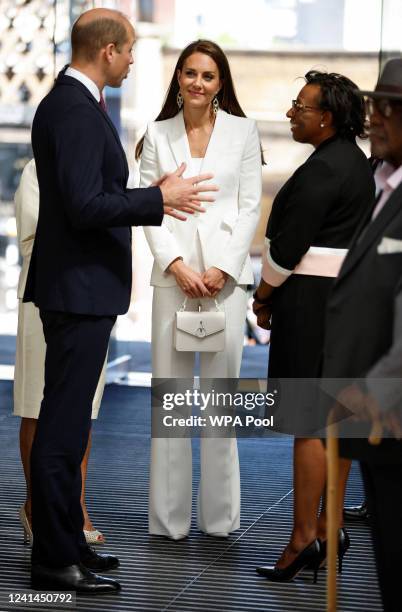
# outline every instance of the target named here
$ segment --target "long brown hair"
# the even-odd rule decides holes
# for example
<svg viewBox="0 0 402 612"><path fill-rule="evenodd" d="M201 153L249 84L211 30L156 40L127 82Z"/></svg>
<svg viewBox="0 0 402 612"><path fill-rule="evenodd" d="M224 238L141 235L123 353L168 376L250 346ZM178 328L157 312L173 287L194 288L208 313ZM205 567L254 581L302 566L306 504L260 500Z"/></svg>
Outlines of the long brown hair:
<svg viewBox="0 0 402 612"><path fill-rule="evenodd" d="M177 75L178 70L182 71L185 60L195 53L200 53L210 56L217 66L219 71L219 77L222 85L217 95L219 103L219 107L230 114L242 117L246 116L239 103L236 95L229 64L226 56L222 49L214 42L200 39L189 44L181 53L176 64L172 78L168 88L164 102L161 111L154 121L160 121L172 118L178 114L179 110L176 99L179 91L179 85ZM136 144L135 155L137 161L141 156L143 148L144 136ZM262 152L261 151L262 163L265 163Z"/></svg>

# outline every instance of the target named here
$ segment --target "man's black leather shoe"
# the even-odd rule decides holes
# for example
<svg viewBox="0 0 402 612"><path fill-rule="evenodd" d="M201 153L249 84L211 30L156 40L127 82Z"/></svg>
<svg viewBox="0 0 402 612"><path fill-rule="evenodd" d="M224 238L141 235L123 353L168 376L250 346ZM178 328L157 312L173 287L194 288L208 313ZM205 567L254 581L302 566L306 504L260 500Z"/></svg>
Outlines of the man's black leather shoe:
<svg viewBox="0 0 402 612"><path fill-rule="evenodd" d="M92 571L106 571L110 570L115 569L119 566L119 560L116 556L104 554L99 554L95 552L92 548L88 547L85 553L81 557L80 562L88 569Z"/></svg>
<svg viewBox="0 0 402 612"><path fill-rule="evenodd" d="M366 500L361 505L355 506L345 507L343 510L343 515L345 520L348 521L366 520L369 519L369 515Z"/></svg>
<svg viewBox="0 0 402 612"><path fill-rule="evenodd" d="M51 568L40 565L33 565L31 571L31 585L33 589L50 591L55 590L75 591L79 594L90 595L114 593L120 590L121 586L117 581L94 574L81 564L77 564L61 568Z"/></svg>

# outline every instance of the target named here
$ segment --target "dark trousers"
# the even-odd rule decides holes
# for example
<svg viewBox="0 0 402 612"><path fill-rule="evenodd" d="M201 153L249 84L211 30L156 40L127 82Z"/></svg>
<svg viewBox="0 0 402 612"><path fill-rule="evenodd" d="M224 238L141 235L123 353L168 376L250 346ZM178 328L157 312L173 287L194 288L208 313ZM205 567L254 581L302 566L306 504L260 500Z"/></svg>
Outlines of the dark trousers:
<svg viewBox="0 0 402 612"><path fill-rule="evenodd" d="M377 573L383 602L384 612L399 612L402 608L401 570L402 564L402 463L377 465L370 463L362 462L360 463L367 500L368 507L371 517L371 526Z"/></svg>
<svg viewBox="0 0 402 612"><path fill-rule="evenodd" d="M103 317L71 314L60 312L40 311L46 343L45 380L44 394L31 455L33 546L31 563L54 567L62 567L78 563L87 547L83 533L83 515L80 502L81 486L81 463L86 449L91 423L92 402L106 355L110 334L116 318L112 316Z"/></svg>

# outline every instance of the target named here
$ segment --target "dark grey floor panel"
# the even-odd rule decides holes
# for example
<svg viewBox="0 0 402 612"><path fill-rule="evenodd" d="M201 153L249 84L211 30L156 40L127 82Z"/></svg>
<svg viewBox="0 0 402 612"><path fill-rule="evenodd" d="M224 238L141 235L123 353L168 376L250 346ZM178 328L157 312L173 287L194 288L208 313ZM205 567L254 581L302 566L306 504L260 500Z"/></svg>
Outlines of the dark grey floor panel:
<svg viewBox="0 0 402 612"><path fill-rule="evenodd" d="M239 444L242 478L242 528L227 540L211 538L199 532L194 523L188 540L174 542L147 535L147 500L149 445L149 390L118 386L111 386L106 389L100 417L94 428L93 447L89 471L87 502L94 525L105 533L108 543L100 549L118 554L121 560L121 569L109 574L120 579L124 588L119 595L93 598L80 598L76 609L89 612L163 611L241 612L268 611L285 612L325 610L325 570L321 571L317 585L312 584L312 572L302 572L294 582L282 585L269 583L254 572L257 564L275 562L286 542L291 529L292 503L292 470L291 441L285 438L269 439L240 439ZM17 518L17 511L24 498L24 484L18 456L18 419L11 416L11 383L0 381L0 611L16 609L3 604L7 592L29 588L29 548L22 545L22 531ZM350 526L352 547L345 557L343 573L339 581L339 611L344 612L368 612L381 610L368 528L364 523ZM355 502L362 498L360 476L354 466L348 491L348 501ZM194 441L194 502L199 474L198 443ZM40 607L27 607L23 610L46 610Z"/></svg>

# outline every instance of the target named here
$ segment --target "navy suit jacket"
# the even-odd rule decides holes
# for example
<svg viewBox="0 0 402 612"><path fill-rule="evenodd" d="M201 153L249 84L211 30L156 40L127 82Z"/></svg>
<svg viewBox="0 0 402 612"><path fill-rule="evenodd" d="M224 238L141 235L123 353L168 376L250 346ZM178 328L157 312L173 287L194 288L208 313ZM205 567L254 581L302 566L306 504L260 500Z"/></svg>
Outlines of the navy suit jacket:
<svg viewBox="0 0 402 612"><path fill-rule="evenodd" d="M40 309L92 315L116 315L126 312L130 302L132 273L131 225L160 225L163 218L163 202L160 189L156 187L141 189L127 189L128 169L126 157L114 125L87 88L74 78L65 76L63 70L59 75L53 88L40 104L35 115L32 128L32 143L37 171L40 194L39 218L24 297L24 302L33 301Z"/></svg>

